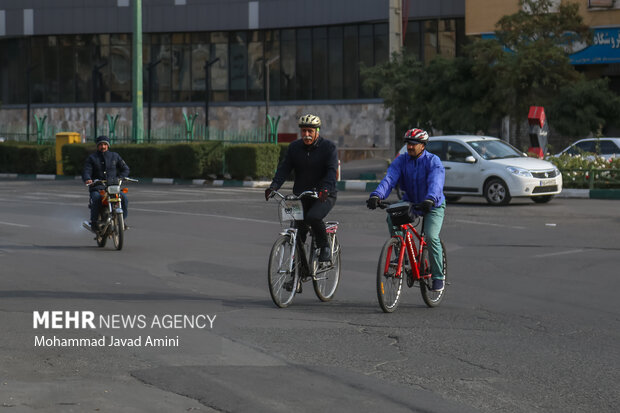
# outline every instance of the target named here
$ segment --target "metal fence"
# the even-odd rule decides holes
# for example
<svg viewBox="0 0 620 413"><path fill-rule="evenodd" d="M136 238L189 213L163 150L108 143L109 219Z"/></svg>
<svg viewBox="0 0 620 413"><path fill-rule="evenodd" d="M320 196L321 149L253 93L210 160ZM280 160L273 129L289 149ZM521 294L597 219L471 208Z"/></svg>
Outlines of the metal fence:
<svg viewBox="0 0 620 413"><path fill-rule="evenodd" d="M224 130L203 125L193 125L190 129L185 125L171 125L162 128L152 129L149 136L148 130L144 131L143 143L164 144L209 141L221 141L231 143L277 143L277 136L267 133L268 129L264 126L257 127L242 131ZM53 125L45 125L38 131L31 131L28 138L25 127L0 126L0 139L11 140L23 142L35 142L39 144L54 144L56 133L64 131ZM115 125L112 129L108 123L98 127L96 133L91 129L86 137L85 141L93 141L95 136L105 135L109 137L112 143L134 143L133 135L131 126L126 124Z"/></svg>
<svg viewBox="0 0 620 413"><path fill-rule="evenodd" d="M620 188L620 169L592 169L568 169L562 170L563 186L567 188L598 189L605 189Z"/></svg>

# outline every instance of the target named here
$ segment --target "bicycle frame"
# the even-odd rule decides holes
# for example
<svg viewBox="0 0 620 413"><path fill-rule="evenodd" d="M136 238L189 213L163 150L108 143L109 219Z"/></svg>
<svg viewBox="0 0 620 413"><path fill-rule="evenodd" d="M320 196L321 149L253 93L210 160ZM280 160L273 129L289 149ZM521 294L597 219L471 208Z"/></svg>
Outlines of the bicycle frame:
<svg viewBox="0 0 620 413"><path fill-rule="evenodd" d="M412 267L412 272L414 280L418 280L431 277L431 274L421 274L420 270L423 250L426 248L426 243L423 235L416 230L413 223L408 223L400 226L400 229L404 235L396 234L391 237L393 238L397 238L405 248L401 248L399 252L397 271L394 277L401 277L405 251L406 251ZM390 258L385 262L384 273L388 273L390 262ZM414 241L414 237L418 240L419 246L419 251ZM390 246L389 257L393 254Z"/></svg>

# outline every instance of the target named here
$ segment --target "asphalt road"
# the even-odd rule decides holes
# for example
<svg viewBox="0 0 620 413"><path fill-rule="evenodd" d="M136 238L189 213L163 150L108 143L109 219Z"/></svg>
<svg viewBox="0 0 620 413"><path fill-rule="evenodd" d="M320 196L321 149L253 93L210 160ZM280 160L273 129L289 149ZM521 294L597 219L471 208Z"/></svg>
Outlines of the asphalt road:
<svg viewBox="0 0 620 413"><path fill-rule="evenodd" d="M343 277L334 302L320 303L309 286L287 310L274 307L267 291L266 270L269 249L279 230L275 203L266 203L259 189L142 185L131 185L129 226L123 251L97 247L91 235L79 226L87 214L87 191L76 181L41 182L4 180L0 182L0 322L3 328L0 350L0 404L2 410L25 412L174 412L178 411L233 412L367 412L376 411L405 412L613 412L620 403L620 311L618 265L620 261L620 202L584 199L556 199L545 206L518 199L506 207L488 207L483 199L471 198L448 207L442 235L447 248L450 284L440 308L426 309L417 289L406 289L403 303L394 314L382 314L377 303L375 289L376 262L386 235L383 212L364 208L365 192L341 192L330 218L341 221L339 233L343 251ZM71 325L67 328L35 327L34 311L80 311L95 314L95 328ZM41 335L47 339L130 340L119 346L75 346L35 345ZM167 346L147 346L148 337L166 341ZM122 325L133 317L135 325Z"/></svg>

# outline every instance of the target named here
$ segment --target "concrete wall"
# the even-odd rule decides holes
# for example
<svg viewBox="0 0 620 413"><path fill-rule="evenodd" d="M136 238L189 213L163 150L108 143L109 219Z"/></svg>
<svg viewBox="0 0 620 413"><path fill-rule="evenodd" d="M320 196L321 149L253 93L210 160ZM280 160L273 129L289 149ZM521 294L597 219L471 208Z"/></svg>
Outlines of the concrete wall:
<svg viewBox="0 0 620 413"><path fill-rule="evenodd" d="M334 141L341 149L388 150L393 153L393 123L386 120L388 113L381 102L376 99L357 103L331 103L325 104L308 102L288 103L270 103L270 115L275 117L280 116L278 133L298 133L297 120L302 114L311 113L318 115L322 121L321 135ZM229 105L211 104L209 108L209 125L218 129L238 131L251 129L264 124L265 104L241 105ZM93 106L71 107L47 107L37 106L31 108L31 133L37 129L34 120L34 114L40 117L47 116L46 125L53 125L62 130L78 132L83 135L88 133L93 123ZM196 106L152 107L152 129L175 125L185 125L183 113L190 115L197 113L196 124L204 123L204 107ZM121 106L99 105L97 115L99 127L106 122L106 114L119 115L117 125L130 125L132 120L132 110L130 106ZM19 128L25 131L26 107L4 108L0 110L0 124L13 128ZM148 123L148 112L145 107L144 112L146 130Z"/></svg>

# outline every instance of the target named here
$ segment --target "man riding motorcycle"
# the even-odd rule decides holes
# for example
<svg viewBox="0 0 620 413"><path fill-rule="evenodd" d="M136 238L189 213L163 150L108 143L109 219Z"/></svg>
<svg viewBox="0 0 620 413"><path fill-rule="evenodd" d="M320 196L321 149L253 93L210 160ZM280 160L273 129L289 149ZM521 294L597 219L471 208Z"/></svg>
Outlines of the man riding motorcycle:
<svg viewBox="0 0 620 413"><path fill-rule="evenodd" d="M82 179L85 184L89 185L90 197L90 222L86 223L93 233L98 218L100 209L102 196L99 191L106 188L103 184L99 183L92 185L95 180L105 180L109 183L114 183L121 179L128 177L130 170L128 166L118 153L109 151L110 146L110 142L107 136L98 136L96 140L97 151L90 155L86 160L83 168ZM125 221L128 213L127 209L128 203L127 196L121 192L121 206L123 210L123 217Z"/></svg>

